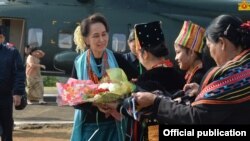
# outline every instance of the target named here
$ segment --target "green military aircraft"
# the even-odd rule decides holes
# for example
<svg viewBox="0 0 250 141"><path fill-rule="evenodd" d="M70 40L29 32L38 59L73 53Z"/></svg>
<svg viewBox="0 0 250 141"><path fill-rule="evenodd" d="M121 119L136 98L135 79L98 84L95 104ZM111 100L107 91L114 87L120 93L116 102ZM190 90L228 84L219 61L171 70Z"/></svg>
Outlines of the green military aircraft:
<svg viewBox="0 0 250 141"><path fill-rule="evenodd" d="M170 51L170 58L173 59L174 55L173 43L180 30L184 20L190 20L203 26L206 27L213 18L221 14L230 14L238 16L245 20L250 20L250 11L242 11L238 9L239 3L248 1L234 0L0 0L0 25L4 26L6 33L6 40L9 42L14 43L24 57L24 47L29 44L40 47L47 55L41 60L41 63L46 65L46 70L42 72L46 75L59 75L64 76L70 74L72 69L73 61L77 54L75 51L75 46L73 40L73 34L74 30L81 20L91 14L97 12L102 13L108 20L110 27L110 41L109 48L110 48L117 52L124 52L128 50L126 43L127 38L130 30L134 24L148 22L157 20L161 20L166 39L167 45Z"/></svg>

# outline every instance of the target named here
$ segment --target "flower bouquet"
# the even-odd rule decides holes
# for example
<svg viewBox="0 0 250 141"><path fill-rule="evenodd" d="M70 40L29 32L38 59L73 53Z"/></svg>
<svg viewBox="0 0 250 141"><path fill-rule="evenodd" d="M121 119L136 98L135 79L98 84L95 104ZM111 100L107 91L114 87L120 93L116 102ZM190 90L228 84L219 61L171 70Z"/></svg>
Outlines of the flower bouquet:
<svg viewBox="0 0 250 141"><path fill-rule="evenodd" d="M61 83L57 83L56 85L58 90L57 102L59 106L66 105L75 105L87 102L104 103L112 102L125 97L131 93L135 88L135 86L127 80L127 76L125 74L122 69L117 68L114 68L106 70L106 75L100 81L100 83L96 84L93 81L89 80L78 80L73 78L69 78L66 84Z"/></svg>

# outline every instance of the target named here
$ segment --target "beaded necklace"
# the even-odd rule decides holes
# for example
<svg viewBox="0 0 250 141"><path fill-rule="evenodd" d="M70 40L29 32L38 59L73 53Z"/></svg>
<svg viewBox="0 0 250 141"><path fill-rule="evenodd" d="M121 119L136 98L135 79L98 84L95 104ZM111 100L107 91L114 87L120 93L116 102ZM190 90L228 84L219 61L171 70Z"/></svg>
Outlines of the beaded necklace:
<svg viewBox="0 0 250 141"><path fill-rule="evenodd" d="M91 65L91 57L93 57L93 54L90 53L92 53L89 49L87 56L87 65L88 75L90 79L91 80L95 83L97 84L98 83L100 78L105 75L106 75L106 69L110 68L109 67L108 61L108 57L106 51L103 53L102 59L102 63L100 64L96 64L96 62L93 62L95 63ZM94 69L97 71L93 71L92 66L97 68ZM98 67L101 67L101 69L99 72Z"/></svg>

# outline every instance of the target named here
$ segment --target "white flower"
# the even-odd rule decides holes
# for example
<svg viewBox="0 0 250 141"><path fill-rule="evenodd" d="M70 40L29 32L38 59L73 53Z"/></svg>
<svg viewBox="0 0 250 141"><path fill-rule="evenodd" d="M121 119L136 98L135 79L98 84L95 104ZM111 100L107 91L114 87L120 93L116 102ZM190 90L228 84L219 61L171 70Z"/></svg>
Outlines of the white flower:
<svg viewBox="0 0 250 141"><path fill-rule="evenodd" d="M109 87L108 88L110 92L114 92L120 89L120 85L116 83L110 83Z"/></svg>
<svg viewBox="0 0 250 141"><path fill-rule="evenodd" d="M121 87L120 84L116 83L101 83L98 88L99 89L107 89L111 92L115 92L119 91Z"/></svg>
<svg viewBox="0 0 250 141"><path fill-rule="evenodd" d="M98 87L98 89L109 89L109 87L110 83L101 83Z"/></svg>

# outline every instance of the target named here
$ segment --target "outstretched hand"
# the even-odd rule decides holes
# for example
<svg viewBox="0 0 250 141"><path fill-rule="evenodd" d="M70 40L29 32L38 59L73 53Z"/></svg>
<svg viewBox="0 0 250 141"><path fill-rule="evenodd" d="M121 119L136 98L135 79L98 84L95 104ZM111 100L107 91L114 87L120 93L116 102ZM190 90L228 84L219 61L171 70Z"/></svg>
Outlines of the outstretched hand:
<svg viewBox="0 0 250 141"><path fill-rule="evenodd" d="M190 96L197 96L199 92L199 85L196 83L189 83L191 84L186 84L183 89L183 91L189 95Z"/></svg>
<svg viewBox="0 0 250 141"><path fill-rule="evenodd" d="M111 103L106 103L106 106L113 110L116 110L118 106L118 102L109 102Z"/></svg>
<svg viewBox="0 0 250 141"><path fill-rule="evenodd" d="M106 117L109 117L110 115L111 108L109 108L106 104L98 103L93 103L93 105L97 107L101 112L105 113Z"/></svg>
<svg viewBox="0 0 250 141"><path fill-rule="evenodd" d="M95 106L99 108L98 109L102 112L105 113L105 116L108 117L111 115L112 116L117 120L121 120L122 118L121 114L120 113L116 111L116 108L118 104L117 102L112 102L114 103L100 104L94 103Z"/></svg>
<svg viewBox="0 0 250 141"><path fill-rule="evenodd" d="M46 69L46 66L44 65L39 66L43 69Z"/></svg>
<svg viewBox="0 0 250 141"><path fill-rule="evenodd" d="M153 105L154 102L157 96L155 94L148 92L136 92L138 93L133 93L133 95L135 98L138 105L138 107L139 109L147 107Z"/></svg>

